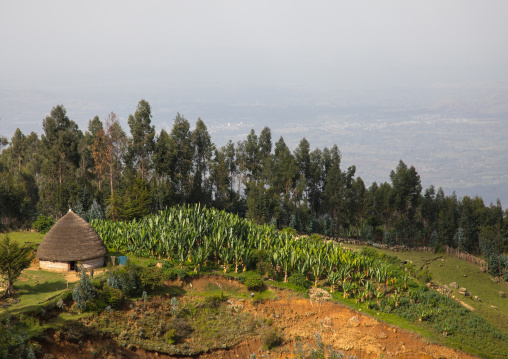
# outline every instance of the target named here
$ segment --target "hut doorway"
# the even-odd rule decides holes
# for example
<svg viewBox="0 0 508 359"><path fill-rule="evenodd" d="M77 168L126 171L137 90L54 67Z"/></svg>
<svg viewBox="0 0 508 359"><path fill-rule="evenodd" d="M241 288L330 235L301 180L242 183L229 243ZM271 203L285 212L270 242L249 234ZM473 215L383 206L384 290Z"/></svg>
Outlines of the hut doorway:
<svg viewBox="0 0 508 359"><path fill-rule="evenodd" d="M72 271L76 271L76 261L70 261L69 266L69 270Z"/></svg>

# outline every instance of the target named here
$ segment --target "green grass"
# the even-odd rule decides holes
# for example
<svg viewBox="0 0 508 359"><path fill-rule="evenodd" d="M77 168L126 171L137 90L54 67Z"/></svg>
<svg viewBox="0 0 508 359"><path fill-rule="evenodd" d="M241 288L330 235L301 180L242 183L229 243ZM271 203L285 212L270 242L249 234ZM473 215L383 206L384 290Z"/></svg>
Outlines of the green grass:
<svg viewBox="0 0 508 359"><path fill-rule="evenodd" d="M428 268L431 273L433 278L432 282L442 285L448 285L455 281L460 287L464 287L471 293L471 297L466 297L460 294L458 289L451 288L455 297L469 305L475 309L475 313L487 320L497 328L508 335L508 299L499 297L499 292L502 291L508 295L508 283L502 282L496 284L488 273L484 273L480 271L480 267L446 254L417 251L397 252L389 250L373 248L378 252L383 253L396 257L402 261L407 260L412 262L416 269L420 268L429 260L442 257L443 261L439 260L433 260L429 262ZM357 249L361 249L363 246L349 245L344 245L345 248ZM471 298L478 295L482 301L480 302ZM492 308L491 306L497 307L497 309Z"/></svg>
<svg viewBox="0 0 508 359"><path fill-rule="evenodd" d="M67 282L65 278L65 274L61 273L50 272L39 270L25 269L14 284L15 292L14 298L20 299L19 303L14 304L8 307L9 313L15 314L34 310L63 293L67 290ZM6 309L0 309L0 314L6 311ZM69 288L72 288L72 284L69 284Z"/></svg>
<svg viewBox="0 0 508 359"><path fill-rule="evenodd" d="M7 235L12 240L17 242L20 244L29 243L33 243L40 244L42 241L45 235L41 233L28 231L15 231L17 232L12 232L4 233L0 234L0 240L6 237Z"/></svg>

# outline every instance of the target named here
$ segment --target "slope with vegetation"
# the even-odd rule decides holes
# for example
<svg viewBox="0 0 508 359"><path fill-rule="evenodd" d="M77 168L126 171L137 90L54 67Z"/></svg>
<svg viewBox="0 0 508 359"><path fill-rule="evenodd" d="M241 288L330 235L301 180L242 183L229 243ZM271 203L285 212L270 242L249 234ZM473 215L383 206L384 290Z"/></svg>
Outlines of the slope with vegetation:
<svg viewBox="0 0 508 359"><path fill-rule="evenodd" d="M89 219L102 217L101 207L109 219L128 220L142 217L170 206L196 203L238 214L260 223L271 223L280 229L289 226L301 233L319 233L330 237L347 236L368 241L381 241L388 244L426 245L436 248L446 245L471 253L482 254L489 263L489 269L494 275L506 276L508 258L505 254L508 241L508 218L500 203L486 205L480 197L445 196L443 190L433 187L422 189L420 176L415 168L401 161L389 175L390 182L366 184L355 175L357 167L341 168L341 152L338 147L312 149L305 137L294 150L290 151L283 138L273 141L268 126L257 135L253 129L245 139L236 143L230 142L221 147L215 146L204 122L198 118L193 129L184 115L176 114L170 133L162 129L159 133L151 123L151 105L142 99L128 121L128 134L121 126L117 116L112 112L103 121L97 116L90 120L87 130L81 130L68 116L63 105L55 106L43 121L43 134L24 134L18 129L0 155L0 224L7 228L29 227L37 215L56 218L66 212L69 205Z"/></svg>

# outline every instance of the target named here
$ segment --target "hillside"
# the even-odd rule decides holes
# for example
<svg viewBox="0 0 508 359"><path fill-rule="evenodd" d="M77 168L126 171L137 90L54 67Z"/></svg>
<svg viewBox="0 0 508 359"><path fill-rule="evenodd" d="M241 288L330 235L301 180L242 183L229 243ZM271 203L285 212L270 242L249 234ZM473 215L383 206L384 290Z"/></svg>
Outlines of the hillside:
<svg viewBox="0 0 508 359"><path fill-rule="evenodd" d="M341 351L348 357L355 355L359 358L395 357L402 358L474 358L474 356L425 341L421 336L381 322L374 317L363 314L331 301L329 293L319 290L311 291L310 297L306 298L291 291L271 288L265 294L269 299L250 298L246 287L236 281L217 276L209 276L184 283L177 281L167 283L168 287L176 286L183 291L179 299L183 310L197 307L202 312L206 312L207 322L200 322L202 314L193 313L188 321L196 326L195 332L181 343L174 346L199 358L247 358L254 353L259 357L267 354L272 358L294 358L295 343L300 342L306 352L310 347L317 349L315 337L318 333L325 346L330 346L337 352ZM127 349L111 337L105 336L94 330L108 315L103 315L82 320L85 328L82 334L71 333L64 331L47 331L42 345L45 353L49 353L58 358L74 358L78 352L80 358L104 357L113 358L171 358L176 357L143 349L155 345L163 346L153 337L131 341ZM169 301L167 297L155 296L140 306L141 310L127 306L119 313L114 314L116 324L111 324L104 332L114 332L125 318L145 318L167 315L165 309ZM274 328L278 328L284 342L271 350L262 349L265 336ZM225 296L214 308L206 298L217 298L218 294ZM236 328L220 328L222 320L225 324L236 323ZM241 323L236 321L237 316L243 319ZM140 331L141 325L136 325L136 331ZM205 326L200 329L198 322ZM211 333L221 331L216 336ZM214 346L220 349L209 349Z"/></svg>
<svg viewBox="0 0 508 359"><path fill-rule="evenodd" d="M460 351L488 358L503 358L508 351L507 300L499 295L500 291L508 292L507 283L496 283L478 267L444 254L414 251L400 252L321 241L318 236L293 238L288 231L276 231L266 226L257 226L221 212L192 210L156 220L158 225L150 226L136 221L129 230L130 238L122 244L124 230L120 227L113 229L110 223L97 224L103 237L118 249L110 255L128 254L130 265L111 267L98 271L92 282L86 273L50 273L37 269L37 263L25 271L15 284L16 296L1 302L3 335L11 333L1 347L16 351L31 347L40 358L49 353L58 358L73 357L77 351L81 357L133 357L145 358L168 355L183 357L248 357L252 353L265 355L261 347L271 347L270 357L290 357L296 348L301 348L298 358L310 358L313 350L333 350L360 357L440 357L451 358L468 357ZM17 242L40 243L41 236L34 233L10 233ZM462 298L455 288L445 295L436 292L453 281L473 294ZM23 338L23 332L31 337L31 341L11 342L16 338ZM136 255L125 251L126 246L140 253Z"/></svg>

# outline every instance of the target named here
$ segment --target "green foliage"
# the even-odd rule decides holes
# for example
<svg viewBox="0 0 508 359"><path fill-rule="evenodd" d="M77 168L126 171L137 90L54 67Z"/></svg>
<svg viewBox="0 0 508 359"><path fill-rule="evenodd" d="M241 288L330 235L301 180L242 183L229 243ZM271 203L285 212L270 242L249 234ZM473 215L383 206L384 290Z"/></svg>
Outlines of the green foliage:
<svg viewBox="0 0 508 359"><path fill-rule="evenodd" d="M428 268L423 268L423 269L419 271L417 275L417 279L423 282L423 283L427 283L431 282L432 278L432 275Z"/></svg>
<svg viewBox="0 0 508 359"><path fill-rule="evenodd" d="M0 358L35 358L33 355L33 350L31 346L29 338L26 332L20 327L22 326L16 324L12 321L10 316L0 319Z"/></svg>
<svg viewBox="0 0 508 359"><path fill-rule="evenodd" d="M245 276L244 283L248 290L257 291L261 291L264 287L264 283L260 275L256 274L250 274Z"/></svg>
<svg viewBox="0 0 508 359"><path fill-rule="evenodd" d="M113 288L106 284L104 284L98 289L95 297L87 303L86 308L91 311L109 310L114 309L120 308L125 299L124 293L119 289Z"/></svg>
<svg viewBox="0 0 508 359"><path fill-rule="evenodd" d="M361 251L360 249L360 254L367 257L374 258L378 258L379 254L378 253L375 249L368 247L362 247Z"/></svg>
<svg viewBox="0 0 508 359"><path fill-rule="evenodd" d="M291 275L288 280L289 282L290 283L306 288L309 286L309 282L306 279L305 275L301 274L303 273L296 272Z"/></svg>
<svg viewBox="0 0 508 359"><path fill-rule="evenodd" d="M115 267L107 271L106 277L107 283L109 287L121 290L128 297L142 292L140 275L141 273L141 268L130 261L126 266L119 267Z"/></svg>
<svg viewBox="0 0 508 359"><path fill-rule="evenodd" d="M508 344L508 336L496 329L485 320L474 313L468 310L452 299L433 291L424 288L410 291L408 300L401 300L395 309L389 298L383 299L382 306L391 307L396 314L401 317L413 321L419 321L427 323L435 331L440 334L446 331L448 335L452 336L453 342L470 347L493 356L502 356L505 349ZM504 343L504 345L498 346L491 345L495 342L498 343Z"/></svg>
<svg viewBox="0 0 508 359"><path fill-rule="evenodd" d="M73 292L72 297L76 304L76 307L81 311L86 311L88 302L94 299L97 295L97 291L92 284L89 276L83 268L80 275L80 279L78 283L74 288Z"/></svg>
<svg viewBox="0 0 508 359"><path fill-rule="evenodd" d="M42 233L47 233L55 223L55 220L51 218L47 217L43 215L39 215L32 225L32 228Z"/></svg>
<svg viewBox="0 0 508 359"><path fill-rule="evenodd" d="M221 304L219 303L225 302L228 298L229 297L222 292L218 293L214 293L206 297L205 298L205 305L210 308L216 308Z"/></svg>
<svg viewBox="0 0 508 359"><path fill-rule="evenodd" d="M7 286L4 296L5 298L13 294L14 290L13 284L24 269L29 267L34 255L32 251L32 246L24 244L26 245L21 246L16 242L10 240L9 236L7 236L0 241L0 273Z"/></svg>
<svg viewBox="0 0 508 359"><path fill-rule="evenodd" d="M97 201L98 200L94 199L90 208L88 211L85 219L89 221L94 219L98 219L100 220L105 218L104 213L100 205Z"/></svg>
<svg viewBox="0 0 508 359"><path fill-rule="evenodd" d="M121 218L127 221L135 219L140 219L142 218L150 213L151 193L147 182L140 178L135 178L127 189L122 198L119 214Z"/></svg>

